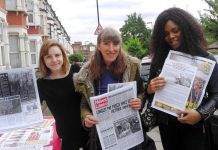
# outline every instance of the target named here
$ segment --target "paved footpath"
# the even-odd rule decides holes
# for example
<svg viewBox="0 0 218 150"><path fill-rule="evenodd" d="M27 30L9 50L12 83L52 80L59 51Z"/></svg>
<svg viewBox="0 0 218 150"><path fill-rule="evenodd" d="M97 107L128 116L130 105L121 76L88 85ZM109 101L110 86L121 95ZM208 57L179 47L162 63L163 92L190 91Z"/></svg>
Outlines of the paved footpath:
<svg viewBox="0 0 218 150"><path fill-rule="evenodd" d="M157 150L163 150L163 149L161 141L159 132L159 128L157 127L155 128L149 132L147 133L149 137L150 136L155 142L155 143Z"/></svg>

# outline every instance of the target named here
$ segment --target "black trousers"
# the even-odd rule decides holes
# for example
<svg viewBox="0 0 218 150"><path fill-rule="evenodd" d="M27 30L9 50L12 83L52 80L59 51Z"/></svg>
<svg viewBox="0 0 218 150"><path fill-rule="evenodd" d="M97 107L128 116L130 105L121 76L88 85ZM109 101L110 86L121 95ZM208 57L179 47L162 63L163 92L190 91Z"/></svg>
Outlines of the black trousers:
<svg viewBox="0 0 218 150"><path fill-rule="evenodd" d="M86 147L86 143L81 143L82 139L78 139L78 141L73 140L68 138L64 138L63 137L61 146L62 150L79 150L79 148L83 148L83 150L87 150Z"/></svg>
<svg viewBox="0 0 218 150"><path fill-rule="evenodd" d="M162 142L164 149L165 150L211 150L210 139L207 133L209 129L205 126L204 127L203 123L193 126L193 125L182 124L177 121L175 117L171 118L168 118L168 125L160 124L159 125L160 133Z"/></svg>

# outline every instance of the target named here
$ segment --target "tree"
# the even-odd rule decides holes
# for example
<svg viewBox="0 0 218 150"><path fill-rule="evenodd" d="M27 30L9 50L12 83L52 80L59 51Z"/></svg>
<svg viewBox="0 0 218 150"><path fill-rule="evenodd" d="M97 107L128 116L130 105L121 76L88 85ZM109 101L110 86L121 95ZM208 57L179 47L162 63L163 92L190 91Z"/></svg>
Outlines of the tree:
<svg viewBox="0 0 218 150"><path fill-rule="evenodd" d="M85 58L84 56L78 53L74 53L76 54L70 54L68 57L70 64L72 64L76 62L83 62Z"/></svg>
<svg viewBox="0 0 218 150"><path fill-rule="evenodd" d="M126 44L129 38L137 38L141 42L142 46L144 49L148 49L149 45L149 43L151 35L151 30L147 28L145 23L142 18L140 14L138 15L135 13L131 14L126 16L129 18L126 21L125 19L125 23L120 29L121 34L123 39L123 43Z"/></svg>
<svg viewBox="0 0 218 150"><path fill-rule="evenodd" d="M203 0L209 5L209 9L208 10L204 10L208 13L200 14L200 19L203 26L207 35L207 36L210 40L213 39L211 42L213 42L218 41L218 0Z"/></svg>
<svg viewBox="0 0 218 150"><path fill-rule="evenodd" d="M147 48L145 52L145 49L143 49L142 45L139 39L137 38L131 38L133 37L129 38L124 46L125 50L128 51L129 54L136 57L141 58L143 57L146 52L147 54Z"/></svg>

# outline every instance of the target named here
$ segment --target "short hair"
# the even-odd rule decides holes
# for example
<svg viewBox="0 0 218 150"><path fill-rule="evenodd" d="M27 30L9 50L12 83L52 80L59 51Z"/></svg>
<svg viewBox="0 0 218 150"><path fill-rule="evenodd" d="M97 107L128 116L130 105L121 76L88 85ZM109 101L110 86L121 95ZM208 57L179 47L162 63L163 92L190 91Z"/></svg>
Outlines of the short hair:
<svg viewBox="0 0 218 150"><path fill-rule="evenodd" d="M40 49L39 60L39 68L40 76L41 78L45 78L45 77L50 75L51 71L50 70L46 65L44 61L44 56L46 56L47 55L50 48L54 46L55 46L59 47L62 53L63 57L63 64L62 68L65 74L68 70L69 66L69 62L66 54L65 49L62 44L55 40L49 40L44 43L43 44Z"/></svg>

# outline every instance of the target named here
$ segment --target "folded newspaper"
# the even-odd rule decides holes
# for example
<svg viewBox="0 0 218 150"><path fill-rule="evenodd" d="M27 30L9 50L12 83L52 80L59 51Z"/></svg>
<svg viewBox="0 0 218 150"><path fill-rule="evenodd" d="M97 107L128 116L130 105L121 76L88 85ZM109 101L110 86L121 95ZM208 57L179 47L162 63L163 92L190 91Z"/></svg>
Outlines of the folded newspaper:
<svg viewBox="0 0 218 150"><path fill-rule="evenodd" d="M130 83L123 85L117 83L118 89L114 85L107 88L113 90L107 93L101 95L95 96L90 98L93 114L98 120L98 124L96 126L101 145L103 150L125 150L133 147L143 142L144 140L139 112L134 110L128 106L128 102L132 99L136 97L136 86L134 86L135 83Z"/></svg>
<svg viewBox="0 0 218 150"><path fill-rule="evenodd" d="M201 103L205 93L205 90L215 65L215 62L209 59L197 56L193 56L183 53L171 50L168 55L167 59L166 59L160 76L164 77L166 81L166 85L160 90L156 91L152 103L152 107L172 115L174 116L178 116L178 112L188 108L192 109L196 109Z"/></svg>

